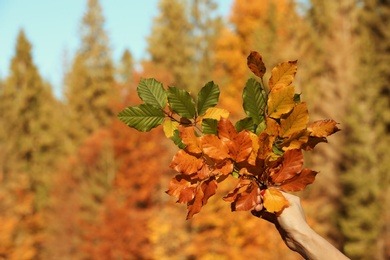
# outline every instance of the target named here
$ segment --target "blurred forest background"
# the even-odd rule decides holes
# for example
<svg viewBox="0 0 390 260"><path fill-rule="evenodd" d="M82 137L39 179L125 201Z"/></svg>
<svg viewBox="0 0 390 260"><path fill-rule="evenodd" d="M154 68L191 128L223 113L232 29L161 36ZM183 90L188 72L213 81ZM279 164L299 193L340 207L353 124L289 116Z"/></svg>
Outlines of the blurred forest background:
<svg viewBox="0 0 390 260"><path fill-rule="evenodd" d="M311 0L303 7L292 0L235 0L227 23L215 14L216 4L211 0L159 0L159 10L148 39L148 57L137 68L130 52L126 49L119 64L114 64L111 56L103 12L98 0L89 0L81 20L80 45L64 78L63 99L54 98L51 85L40 75L31 54L32 47L23 31L19 33L8 75L0 81L0 259L300 259L299 255L287 248L272 225L254 217L248 212L230 212L230 205L220 199L234 184L219 187L220 197L214 196L203 210L191 220L185 221L186 207L178 204L164 192L170 179L175 175L168 166L176 150L175 145L165 138L160 128L148 133L140 133L127 127L116 118L116 114L125 107L139 103L135 89L141 77L152 77L164 83L197 92L207 82L212 80L221 87L221 106L229 110L233 120L243 116L241 93L250 72L246 66L246 58L252 49L261 53L268 69L265 79L278 62L298 59L298 73L295 83L309 107L311 121L327 118L336 119L342 131L329 138L329 144L321 144L312 152L305 154L308 167L321 171L315 182L303 192L299 193L310 225L353 259L390 259L390 158L389 154L390 112L390 0L351 0L335 1Z"/></svg>

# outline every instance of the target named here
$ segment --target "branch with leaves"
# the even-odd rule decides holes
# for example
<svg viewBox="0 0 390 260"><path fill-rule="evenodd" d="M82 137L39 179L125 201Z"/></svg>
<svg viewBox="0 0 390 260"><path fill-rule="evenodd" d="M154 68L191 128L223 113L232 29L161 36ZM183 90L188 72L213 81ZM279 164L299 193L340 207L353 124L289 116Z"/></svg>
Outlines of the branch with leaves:
<svg viewBox="0 0 390 260"><path fill-rule="evenodd" d="M187 204L188 213L187 219L192 218L194 214L199 213L201 209L216 192L218 184L230 176L239 179L236 187L225 196L224 200L231 203L231 211L251 211L255 213L264 210L273 213L279 213L289 204L280 191L293 192L302 190L314 181L318 172L303 167L304 162L302 151L311 151L318 143L327 142L327 136L339 131L335 120L318 120L309 125L309 115L306 103L301 101L292 84L297 70L297 61L289 61L278 64L271 72L271 76L266 87L263 80L266 68L259 53L252 51L247 60L248 67L261 81L252 78L247 81L243 93L243 108L247 116L234 124L228 119L229 111L217 107L220 91L218 85L211 81L202 88L195 99L185 90L175 87L164 88L162 84L154 79L141 79L137 91L144 104L128 107L118 114L119 119L132 128L145 132L163 124L164 135L173 140L179 149L169 166L179 173L169 182L167 193L177 198L177 202Z"/></svg>

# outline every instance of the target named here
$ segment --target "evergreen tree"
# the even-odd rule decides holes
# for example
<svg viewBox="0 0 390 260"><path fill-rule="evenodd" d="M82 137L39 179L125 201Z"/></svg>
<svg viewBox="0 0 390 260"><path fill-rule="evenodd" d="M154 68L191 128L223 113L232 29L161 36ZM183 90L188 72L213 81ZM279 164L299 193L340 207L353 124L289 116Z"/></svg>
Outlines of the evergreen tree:
<svg viewBox="0 0 390 260"><path fill-rule="evenodd" d="M38 237L43 228L41 221L42 212L48 205L48 191L51 180L52 173L55 168L59 158L65 151L62 145L61 122L60 105L53 95L49 84L43 81L33 61L31 54L31 45L27 39L23 30L21 30L17 39L15 54L11 61L10 72L0 93L0 122L2 126L0 133L0 172L3 181L2 186L10 188L9 192L10 196L18 196L12 183L16 183L21 180L27 185L21 185L20 189L30 194L30 204L24 213L16 208L7 213L19 218L33 219L33 228L28 227L17 229L13 235L16 247L20 239L27 236ZM40 240L31 239L30 243L35 249L34 257L40 254Z"/></svg>
<svg viewBox="0 0 390 260"><path fill-rule="evenodd" d="M134 66L134 62L133 57L129 50L127 48L123 53L121 58L120 63L117 70L118 80L121 83L128 83L132 81L133 80Z"/></svg>
<svg viewBox="0 0 390 260"><path fill-rule="evenodd" d="M150 60L156 68L172 75L173 79L173 84L181 88L187 88L191 87L191 80L193 63L193 49L192 51L190 36L191 26L186 14L186 6L184 1L180 0L159 0L159 10L160 14L155 18L152 29L152 33L148 38L148 52L151 56Z"/></svg>
<svg viewBox="0 0 390 260"><path fill-rule="evenodd" d="M66 94L69 112L69 116L73 124L71 126L70 135L77 144L89 134L101 127L107 125L114 116L112 105L115 91L113 87L114 79L113 80L114 69L112 64L106 31L104 29L104 18L98 0L89 0L87 10L82 20L81 33L81 46L77 53L66 81Z"/></svg>
<svg viewBox="0 0 390 260"><path fill-rule="evenodd" d="M385 223L389 221L385 206L389 204L389 178L390 164L386 160L390 155L387 145L390 141L387 126L390 122L388 114L389 108L388 83L384 80L389 77L389 60L390 50L383 46L389 46L390 39L388 29L390 19L385 14L389 14L390 6L375 0L366 0L359 13L358 41L359 53L359 65L355 75L358 75L359 87L354 89L350 96L347 116L346 139L346 145L343 154L344 161L342 166L344 170L341 181L343 190L341 213L339 221L344 240L344 250L352 259L387 259L385 248L389 233L386 229ZM381 200L388 203L379 203Z"/></svg>

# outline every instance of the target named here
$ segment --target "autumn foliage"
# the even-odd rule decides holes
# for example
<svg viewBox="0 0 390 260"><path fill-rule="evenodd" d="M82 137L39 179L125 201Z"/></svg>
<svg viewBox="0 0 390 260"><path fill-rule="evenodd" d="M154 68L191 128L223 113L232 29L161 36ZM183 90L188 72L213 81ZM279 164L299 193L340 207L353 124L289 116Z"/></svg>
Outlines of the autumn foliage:
<svg viewBox="0 0 390 260"><path fill-rule="evenodd" d="M301 101L292 84L297 70L297 61L289 61L278 64L271 72L271 76L266 87L263 79L266 69L260 53L252 51L247 59L248 68L260 79L249 78L243 91L243 107L247 116L234 124L228 118L229 112L224 109L216 108L220 92L218 86L212 82L207 83L199 92L196 101L187 91L174 87L163 88L162 84L153 79L142 79L136 91L145 104L129 107L118 114L119 118L128 125L140 131L149 131L153 128L163 124L166 136L172 139L180 149L174 156L170 165L178 174L169 182L167 193L176 198L178 203L187 204L187 219L200 212L202 208L217 191L218 184L231 177L237 178L237 185L224 197L225 201L230 202L232 211L251 211L255 215L264 210L273 213L278 213L288 206L288 202L280 191L291 192L300 191L313 182L318 172L304 167L303 151L311 151L319 142L327 142L327 136L339 131L335 120L320 120L309 124L309 115L306 103Z"/></svg>

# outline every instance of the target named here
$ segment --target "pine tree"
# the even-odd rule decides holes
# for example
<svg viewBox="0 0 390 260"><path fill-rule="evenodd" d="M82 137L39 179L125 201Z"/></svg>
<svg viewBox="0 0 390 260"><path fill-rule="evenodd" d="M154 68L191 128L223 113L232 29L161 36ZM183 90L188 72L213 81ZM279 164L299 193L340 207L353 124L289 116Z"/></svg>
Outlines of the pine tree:
<svg viewBox="0 0 390 260"><path fill-rule="evenodd" d="M121 83L128 83L132 81L133 80L134 66L134 62L133 57L129 50L127 48L123 53L121 58L120 63L117 70L118 80Z"/></svg>
<svg viewBox="0 0 390 260"><path fill-rule="evenodd" d="M104 18L98 0L89 0L87 10L83 17L81 29L81 46L76 55L71 69L67 77L66 84L66 94L69 112L69 116L72 122L70 136L74 139L77 144L89 134L101 127L107 125L114 116L112 105L115 91L113 87L114 79L114 69L112 64L106 31L104 29Z"/></svg>
<svg viewBox="0 0 390 260"><path fill-rule="evenodd" d="M344 240L344 250L352 259L387 259L385 248L388 235L385 224L389 220L386 214L386 205L389 205L389 179L388 174L390 166L386 159L390 156L387 145L390 141L387 126L389 122L389 110L388 83L384 80L390 76L388 63L390 50L383 47L390 42L388 30L389 18L384 14L389 13L390 6L375 0L366 0L360 9L358 30L359 64L355 75L359 75L359 86L351 93L349 101L346 132L346 145L343 151L344 159L342 181L343 192L341 214L339 221ZM386 203L378 203L382 200Z"/></svg>
<svg viewBox="0 0 390 260"><path fill-rule="evenodd" d="M172 85L182 88L188 88L191 86L192 64L193 60L192 58L193 54L190 37L191 26L189 21L188 21L185 2L181 0L159 0L159 15L154 20L151 34L148 38L148 52L151 56L150 61L157 70L161 70L172 75L173 79Z"/></svg>
<svg viewBox="0 0 390 260"><path fill-rule="evenodd" d="M0 93L0 120L2 127L0 134L0 173L3 177L2 187L10 187L9 193L18 196L12 184L22 180L26 185L20 185L20 189L30 194L31 204L25 212L21 212L16 208L6 214L13 214L20 219L32 217L33 229L27 228L16 229L14 236L16 245L21 234L33 237L39 236L38 232L42 232L43 227L41 222L42 212L48 205L48 191L51 181L51 177L60 157L65 153L61 131L61 106L52 94L50 85L43 81L32 59L31 50L32 46L27 39L22 29L18 35L15 53L10 66L10 74L7 78ZM36 249L34 255L40 255L40 241L32 239L32 245Z"/></svg>

